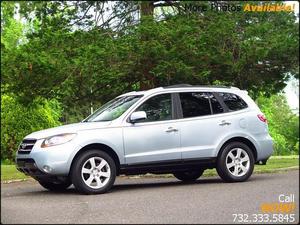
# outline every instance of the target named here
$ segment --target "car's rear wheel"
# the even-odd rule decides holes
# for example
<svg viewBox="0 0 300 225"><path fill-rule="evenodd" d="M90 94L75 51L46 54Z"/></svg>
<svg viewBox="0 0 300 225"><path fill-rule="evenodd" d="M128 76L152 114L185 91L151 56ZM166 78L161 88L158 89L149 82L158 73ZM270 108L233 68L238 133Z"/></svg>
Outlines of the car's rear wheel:
<svg viewBox="0 0 300 225"><path fill-rule="evenodd" d="M46 189L50 190L51 191L62 191L68 188L72 183L69 181L63 181L51 182L42 180L38 180L39 184Z"/></svg>
<svg viewBox="0 0 300 225"><path fill-rule="evenodd" d="M205 169L197 169L199 170L182 171L174 172L173 175L178 179L185 182L191 182L196 180L203 174L204 170Z"/></svg>
<svg viewBox="0 0 300 225"><path fill-rule="evenodd" d="M252 151L246 144L238 142L232 142L225 146L222 151L218 158L217 165L217 171L219 175L224 181L231 182L239 182L246 181L251 175L253 171L254 167L254 156Z"/></svg>
<svg viewBox="0 0 300 225"><path fill-rule="evenodd" d="M106 153L102 151L96 150L90 150L83 153L77 157L73 164L71 171L71 178L74 185L77 190L83 193L88 194L101 194L106 192L113 186L116 176L116 166L114 160Z"/></svg>

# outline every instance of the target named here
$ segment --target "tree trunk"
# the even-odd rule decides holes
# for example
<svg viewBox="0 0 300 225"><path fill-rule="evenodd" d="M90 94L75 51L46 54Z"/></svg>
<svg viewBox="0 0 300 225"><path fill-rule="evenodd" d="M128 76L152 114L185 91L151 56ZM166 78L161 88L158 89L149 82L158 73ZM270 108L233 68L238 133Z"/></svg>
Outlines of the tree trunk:
<svg viewBox="0 0 300 225"><path fill-rule="evenodd" d="M141 20L143 20L143 18L149 16L153 17L154 9L154 1L142 1L140 4Z"/></svg>
<svg viewBox="0 0 300 225"><path fill-rule="evenodd" d="M154 87L154 78L152 74L150 74L150 70L151 70L153 65L152 64L151 59L147 58L143 58L141 61L141 68L140 68L143 74L140 81L140 89L143 90L150 89ZM141 1L140 6L141 24L146 23L147 20L151 20L153 19L154 9L154 1ZM148 41L149 37L145 34L141 33L141 42L145 42Z"/></svg>

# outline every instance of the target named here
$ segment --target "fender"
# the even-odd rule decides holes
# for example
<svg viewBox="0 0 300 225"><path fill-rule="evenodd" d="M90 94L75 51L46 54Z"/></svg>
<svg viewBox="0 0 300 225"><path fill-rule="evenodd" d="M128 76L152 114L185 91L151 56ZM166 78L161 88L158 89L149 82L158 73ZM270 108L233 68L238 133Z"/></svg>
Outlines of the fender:
<svg viewBox="0 0 300 225"><path fill-rule="evenodd" d="M241 137L246 139L248 140L255 146L256 150L259 149L259 146L255 140L252 136L246 133L233 133L235 134L230 134L226 136L221 140L223 141L220 141L216 148L215 155L214 153L215 157L217 157L221 149L225 143L229 140L233 138L237 138Z"/></svg>
<svg viewBox="0 0 300 225"><path fill-rule="evenodd" d="M119 161L122 165L124 163L124 159L123 154L124 156L123 139L122 128L114 128L110 129L105 129L105 132L102 132L102 130L93 131L83 131L79 132L79 137L76 141L76 147L70 156L67 163L68 165L69 170L70 168L73 160L76 154L83 148L91 144L100 144L105 145L110 148L113 149L114 153L118 156ZM113 140L114 142L109 141L109 140Z"/></svg>

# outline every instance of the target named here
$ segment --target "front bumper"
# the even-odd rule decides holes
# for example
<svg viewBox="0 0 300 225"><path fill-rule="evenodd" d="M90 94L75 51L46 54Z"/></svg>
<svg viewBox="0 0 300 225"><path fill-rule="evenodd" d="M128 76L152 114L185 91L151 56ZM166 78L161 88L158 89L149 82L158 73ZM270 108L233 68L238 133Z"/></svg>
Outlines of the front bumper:
<svg viewBox="0 0 300 225"><path fill-rule="evenodd" d="M49 175L40 170L37 166L34 160L30 158L26 158L28 159L16 159L16 166L17 170L18 170L23 173L27 175L31 176L35 178L39 178L49 176Z"/></svg>
<svg viewBox="0 0 300 225"><path fill-rule="evenodd" d="M33 177L38 176L67 176L69 173L72 161L73 158L77 151L80 147L75 143L71 141L64 144L50 147L46 148L41 148L42 139L37 140L29 154L22 154L18 152L16 156L16 160L17 168L21 171Z"/></svg>
<svg viewBox="0 0 300 225"><path fill-rule="evenodd" d="M59 176L48 174L40 170L33 159L27 158L29 159L17 159L16 162L16 168L21 172L27 175L32 177L38 181L46 181L51 182L64 181L68 179L70 179L66 176Z"/></svg>

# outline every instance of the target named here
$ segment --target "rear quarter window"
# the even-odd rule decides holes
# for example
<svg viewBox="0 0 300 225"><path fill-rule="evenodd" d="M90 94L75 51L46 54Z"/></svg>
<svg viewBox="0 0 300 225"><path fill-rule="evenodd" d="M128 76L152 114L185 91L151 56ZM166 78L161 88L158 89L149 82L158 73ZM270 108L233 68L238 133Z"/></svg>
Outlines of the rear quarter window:
<svg viewBox="0 0 300 225"><path fill-rule="evenodd" d="M244 109L248 107L247 103L240 97L238 95L231 93L218 93L218 94L230 111L235 111Z"/></svg>

